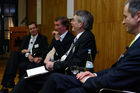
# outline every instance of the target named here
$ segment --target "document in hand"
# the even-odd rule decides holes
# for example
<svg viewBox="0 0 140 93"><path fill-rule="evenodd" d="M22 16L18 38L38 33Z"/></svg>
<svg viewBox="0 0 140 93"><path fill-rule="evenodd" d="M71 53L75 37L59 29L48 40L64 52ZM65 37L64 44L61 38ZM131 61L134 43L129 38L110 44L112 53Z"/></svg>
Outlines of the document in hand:
<svg viewBox="0 0 140 93"><path fill-rule="evenodd" d="M27 77L23 77L26 78L24 79L36 76L47 73L50 71L46 70L44 66L39 66L41 67L38 67L26 70L27 73Z"/></svg>

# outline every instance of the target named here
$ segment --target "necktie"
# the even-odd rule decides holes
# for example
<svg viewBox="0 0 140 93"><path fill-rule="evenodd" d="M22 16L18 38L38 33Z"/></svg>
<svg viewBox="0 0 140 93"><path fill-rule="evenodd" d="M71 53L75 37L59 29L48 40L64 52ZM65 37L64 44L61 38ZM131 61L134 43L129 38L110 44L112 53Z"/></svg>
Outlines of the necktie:
<svg viewBox="0 0 140 93"><path fill-rule="evenodd" d="M34 38L32 35L29 43L28 48L28 49L30 53L31 54L32 54L32 50L35 38Z"/></svg>
<svg viewBox="0 0 140 93"><path fill-rule="evenodd" d="M77 40L77 39L76 37L74 40L74 44Z"/></svg>
<svg viewBox="0 0 140 93"><path fill-rule="evenodd" d="M131 46L135 41L135 39L130 43L129 47L131 47Z"/></svg>
<svg viewBox="0 0 140 93"><path fill-rule="evenodd" d="M72 49L77 40L77 38L75 38L68 51L61 57L60 61L64 61Z"/></svg>
<svg viewBox="0 0 140 93"><path fill-rule="evenodd" d="M50 60L54 54L55 52L55 48L53 47L52 49L47 55L45 59L46 60Z"/></svg>

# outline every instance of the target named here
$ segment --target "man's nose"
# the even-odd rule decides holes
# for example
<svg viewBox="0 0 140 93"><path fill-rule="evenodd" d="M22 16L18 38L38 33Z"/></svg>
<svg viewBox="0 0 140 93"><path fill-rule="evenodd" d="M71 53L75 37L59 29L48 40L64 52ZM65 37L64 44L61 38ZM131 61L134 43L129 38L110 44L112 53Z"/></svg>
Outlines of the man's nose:
<svg viewBox="0 0 140 93"><path fill-rule="evenodd" d="M122 24L125 25L125 20L123 18Z"/></svg>

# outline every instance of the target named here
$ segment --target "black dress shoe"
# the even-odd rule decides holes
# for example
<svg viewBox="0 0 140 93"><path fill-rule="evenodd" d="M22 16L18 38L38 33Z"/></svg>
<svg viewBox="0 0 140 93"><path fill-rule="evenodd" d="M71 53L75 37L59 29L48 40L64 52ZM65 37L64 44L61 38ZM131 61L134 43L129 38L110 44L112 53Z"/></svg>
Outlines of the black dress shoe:
<svg viewBox="0 0 140 93"><path fill-rule="evenodd" d="M9 93L8 89L2 89L1 88L0 93Z"/></svg>

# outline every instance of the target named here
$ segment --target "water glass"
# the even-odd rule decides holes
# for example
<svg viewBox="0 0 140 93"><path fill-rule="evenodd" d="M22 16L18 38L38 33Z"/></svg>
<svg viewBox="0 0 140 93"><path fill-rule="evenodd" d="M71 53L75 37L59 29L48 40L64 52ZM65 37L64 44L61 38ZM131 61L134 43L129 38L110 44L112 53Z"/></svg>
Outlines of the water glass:
<svg viewBox="0 0 140 93"><path fill-rule="evenodd" d="M71 71L75 76L78 72L79 74L79 67L77 66L71 66L70 69Z"/></svg>

